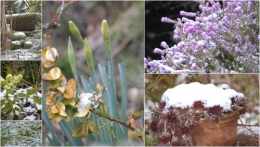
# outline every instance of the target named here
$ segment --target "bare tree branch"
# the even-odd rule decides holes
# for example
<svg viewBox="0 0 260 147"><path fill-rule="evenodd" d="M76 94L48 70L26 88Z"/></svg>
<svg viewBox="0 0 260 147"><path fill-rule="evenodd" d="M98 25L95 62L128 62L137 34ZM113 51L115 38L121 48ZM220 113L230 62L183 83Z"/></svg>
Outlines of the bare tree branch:
<svg viewBox="0 0 260 147"><path fill-rule="evenodd" d="M42 29L42 33L46 35L48 35L52 33L55 29L60 27L59 19L63 11L64 5L64 0L62 2L62 4L61 9L57 18L58 19L54 19L50 22L43 24Z"/></svg>

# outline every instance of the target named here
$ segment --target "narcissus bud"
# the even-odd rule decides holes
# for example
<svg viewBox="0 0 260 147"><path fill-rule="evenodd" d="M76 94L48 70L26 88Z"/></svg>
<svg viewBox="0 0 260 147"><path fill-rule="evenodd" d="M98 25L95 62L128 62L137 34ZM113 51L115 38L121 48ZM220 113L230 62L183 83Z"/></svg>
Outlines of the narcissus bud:
<svg viewBox="0 0 260 147"><path fill-rule="evenodd" d="M109 28L106 20L103 20L102 23L101 29L101 33L103 37L107 51L108 51L109 55L111 55L111 50L110 37Z"/></svg>
<svg viewBox="0 0 260 147"><path fill-rule="evenodd" d="M69 21L69 28L71 32L82 45L84 44L84 41L81 35L77 26L71 21Z"/></svg>

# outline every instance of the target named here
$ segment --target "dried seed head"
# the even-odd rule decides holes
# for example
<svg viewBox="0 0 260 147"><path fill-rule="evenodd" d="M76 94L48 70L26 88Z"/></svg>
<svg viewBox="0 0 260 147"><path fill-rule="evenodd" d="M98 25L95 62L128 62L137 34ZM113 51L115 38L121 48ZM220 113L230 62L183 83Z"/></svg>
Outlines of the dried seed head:
<svg viewBox="0 0 260 147"><path fill-rule="evenodd" d="M177 122L177 118L175 114L175 112L174 114L171 110L169 113L168 111L166 115L167 119L167 123L172 124L178 123Z"/></svg>
<svg viewBox="0 0 260 147"><path fill-rule="evenodd" d="M210 114L216 115L220 115L222 112L223 108L221 107L219 106L221 105L216 105L212 107L207 108L209 109L206 111Z"/></svg>
<svg viewBox="0 0 260 147"><path fill-rule="evenodd" d="M185 135L189 134L189 128L184 126L181 130L182 132L182 134L187 134Z"/></svg>
<svg viewBox="0 0 260 147"><path fill-rule="evenodd" d="M159 109L162 109L160 110L164 109L164 108L166 104L166 102L165 101L161 101L159 104Z"/></svg>
<svg viewBox="0 0 260 147"><path fill-rule="evenodd" d="M204 110L204 103L201 101L195 101L193 104L193 108L196 110Z"/></svg>
<svg viewBox="0 0 260 147"><path fill-rule="evenodd" d="M158 121L153 120L150 125L150 128L153 133L156 133L157 131L157 127Z"/></svg>
<svg viewBox="0 0 260 147"><path fill-rule="evenodd" d="M240 109L239 110L239 114L245 114L246 112L246 106L245 106Z"/></svg>
<svg viewBox="0 0 260 147"><path fill-rule="evenodd" d="M188 129L189 127L189 131L195 131L196 128L194 124L190 124L192 125L189 125Z"/></svg>
<svg viewBox="0 0 260 147"><path fill-rule="evenodd" d="M163 142L161 143L166 144L170 142L171 138L171 136L163 136L159 138L160 142Z"/></svg>
<svg viewBox="0 0 260 147"><path fill-rule="evenodd" d="M162 119L166 119L167 118L167 114L163 113L162 112L160 116Z"/></svg>
<svg viewBox="0 0 260 147"><path fill-rule="evenodd" d="M164 126L164 121L163 123L162 121L157 124L157 129L162 129Z"/></svg>

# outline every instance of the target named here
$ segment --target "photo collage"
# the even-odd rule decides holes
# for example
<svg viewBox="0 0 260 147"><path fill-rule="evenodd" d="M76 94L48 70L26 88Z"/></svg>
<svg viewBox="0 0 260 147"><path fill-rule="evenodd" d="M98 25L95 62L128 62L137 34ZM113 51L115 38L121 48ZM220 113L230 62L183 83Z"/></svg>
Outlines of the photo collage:
<svg viewBox="0 0 260 147"><path fill-rule="evenodd" d="M260 134L260 98L259 94L260 72L260 63L259 54L260 44L259 1L253 0L229 1L225 0L157 1L147 1L143 0L131 1L113 1L55 0L51 1L37 0L1 0L1 16L0 95L1 114L0 125L0 146L178 146L259 146Z"/></svg>

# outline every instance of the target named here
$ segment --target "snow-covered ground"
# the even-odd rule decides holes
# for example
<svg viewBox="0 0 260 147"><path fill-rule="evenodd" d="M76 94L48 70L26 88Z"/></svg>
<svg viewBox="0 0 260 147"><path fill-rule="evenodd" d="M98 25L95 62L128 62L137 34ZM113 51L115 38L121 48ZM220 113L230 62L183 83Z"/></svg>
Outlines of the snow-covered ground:
<svg viewBox="0 0 260 147"><path fill-rule="evenodd" d="M42 109L42 105L41 104L37 104L34 100L33 97L35 97L35 96L41 99L42 98L42 94L39 91L34 94L30 95L28 98L24 97L25 98L20 98L18 101L14 103L13 108L16 107L20 108L19 104L20 105L22 104L24 106L20 113L22 113L24 117L23 120L33 120L41 118L41 116L37 116L42 114L40 113L39 115L39 110L41 113ZM9 100L13 101L14 100L14 96L20 94L20 93L27 94L28 90L32 89L34 87L30 87L26 88L22 88L18 89L13 93L15 94L9 94ZM2 90L4 91L0 92L0 98L1 100L4 99L4 95L6 94L6 90ZM17 114L18 113L19 115L19 111L14 112ZM4 107L3 103L2 106L3 107Z"/></svg>

